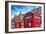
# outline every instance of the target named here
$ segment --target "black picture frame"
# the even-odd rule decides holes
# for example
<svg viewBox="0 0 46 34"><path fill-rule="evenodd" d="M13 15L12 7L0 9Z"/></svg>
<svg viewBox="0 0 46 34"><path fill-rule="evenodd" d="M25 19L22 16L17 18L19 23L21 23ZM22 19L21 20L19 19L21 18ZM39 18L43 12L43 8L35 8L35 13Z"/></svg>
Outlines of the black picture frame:
<svg viewBox="0 0 46 34"><path fill-rule="evenodd" d="M5 32L8 33L15 33L26 32L34 32L41 31L45 31L45 3L35 2L28 2L16 1L5 1ZM8 19L9 15L8 11L9 13L8 8L9 7L8 4L10 2L16 3L14 2L19 3L27 3L38 4L43 4L44 6L44 29L42 30L38 30L26 31L21 31L9 32L8 29Z"/></svg>

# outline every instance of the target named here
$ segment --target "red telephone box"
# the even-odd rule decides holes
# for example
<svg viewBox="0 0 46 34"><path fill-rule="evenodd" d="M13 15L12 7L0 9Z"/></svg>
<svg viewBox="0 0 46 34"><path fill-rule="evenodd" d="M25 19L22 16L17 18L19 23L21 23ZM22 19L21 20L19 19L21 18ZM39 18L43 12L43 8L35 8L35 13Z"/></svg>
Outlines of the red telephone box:
<svg viewBox="0 0 46 34"><path fill-rule="evenodd" d="M33 13L26 13L24 17L24 28L36 27L40 26L41 20L40 12L38 11L37 13L37 11Z"/></svg>
<svg viewBox="0 0 46 34"><path fill-rule="evenodd" d="M25 13L24 20L24 28L30 28L32 25L32 21L33 13L27 13L26 15Z"/></svg>
<svg viewBox="0 0 46 34"><path fill-rule="evenodd" d="M34 13L35 15L34 14L34 19L36 19L36 27L40 27L41 21L41 17L42 19L40 11L38 11Z"/></svg>
<svg viewBox="0 0 46 34"><path fill-rule="evenodd" d="M22 28L22 20L15 20L15 28Z"/></svg>

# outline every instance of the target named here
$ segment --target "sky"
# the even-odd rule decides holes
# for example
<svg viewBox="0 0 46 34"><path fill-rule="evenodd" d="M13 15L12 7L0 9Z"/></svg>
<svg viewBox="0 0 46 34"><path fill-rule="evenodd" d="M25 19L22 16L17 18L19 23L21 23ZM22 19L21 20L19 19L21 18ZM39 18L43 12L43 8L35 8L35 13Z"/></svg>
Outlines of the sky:
<svg viewBox="0 0 46 34"><path fill-rule="evenodd" d="M20 12L20 10L22 14L23 14L30 11L34 9L34 7L32 6L28 6L16 5L12 5L11 7L11 11L12 15L16 15L15 14Z"/></svg>
<svg viewBox="0 0 46 34"><path fill-rule="evenodd" d="M22 14L24 14L28 12L33 10L34 8L34 6L29 6L17 5L11 5L11 12L12 16L17 15L20 13L20 10Z"/></svg>

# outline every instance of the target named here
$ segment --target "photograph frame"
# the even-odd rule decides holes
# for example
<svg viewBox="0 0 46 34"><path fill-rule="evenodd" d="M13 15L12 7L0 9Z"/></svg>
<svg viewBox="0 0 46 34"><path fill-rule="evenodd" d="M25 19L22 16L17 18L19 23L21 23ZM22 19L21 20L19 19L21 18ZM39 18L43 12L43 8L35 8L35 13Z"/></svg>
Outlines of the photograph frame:
<svg viewBox="0 0 46 34"><path fill-rule="evenodd" d="M8 33L14 33L25 32L34 32L41 31L45 31L45 3L35 2L27 2L15 1L5 1L5 32ZM8 22L9 18L8 20L9 15L8 11L9 13L8 8L9 7L8 4L10 2L16 3L14 2L19 3L26 3L31 4L29 3L36 4L40 4L44 5L44 29L42 30L35 30L29 31L31 30L27 31L21 31L9 32L8 29Z"/></svg>

